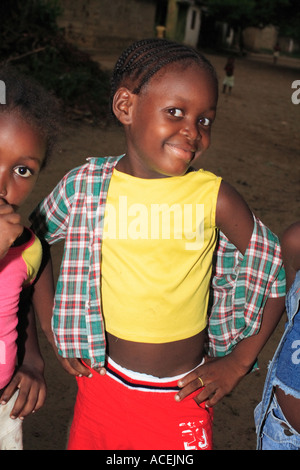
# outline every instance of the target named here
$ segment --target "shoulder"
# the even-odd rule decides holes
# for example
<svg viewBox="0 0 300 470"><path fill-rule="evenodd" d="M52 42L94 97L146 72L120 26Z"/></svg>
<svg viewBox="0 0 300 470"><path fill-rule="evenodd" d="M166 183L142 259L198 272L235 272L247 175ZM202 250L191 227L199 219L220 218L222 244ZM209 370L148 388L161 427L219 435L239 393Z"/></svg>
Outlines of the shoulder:
<svg viewBox="0 0 300 470"><path fill-rule="evenodd" d="M283 256L291 261L292 259L296 260L300 260L300 221L293 224L284 231L281 241ZM300 267L300 263L299 266L294 266L295 269Z"/></svg>
<svg viewBox="0 0 300 470"><path fill-rule="evenodd" d="M87 157L85 163L72 169L66 174L64 178L69 179L73 179L84 173L94 172L101 171L107 168L114 167L116 163L123 155L122 156L114 157L108 156L110 157Z"/></svg>
<svg viewBox="0 0 300 470"><path fill-rule="evenodd" d="M300 270L300 221L292 225L286 229L281 239L281 243L282 255L284 265L286 273L287 285L287 289L289 289L293 282L296 274L296 272Z"/></svg>
<svg viewBox="0 0 300 470"><path fill-rule="evenodd" d="M282 246L287 246L291 245L296 249L300 251L300 221L298 221L287 228L283 234L282 239Z"/></svg>
<svg viewBox="0 0 300 470"><path fill-rule="evenodd" d="M219 195L218 200L218 205L220 210L223 211L223 210L230 211L234 210L235 208L242 207L245 209L249 210L247 205L244 199L238 191L230 184L226 181L222 180L220 187Z"/></svg>
<svg viewBox="0 0 300 470"><path fill-rule="evenodd" d="M202 169L195 169L191 168L187 174L188 176L189 174L189 178L196 181L200 181L201 183L205 182L220 185L222 178L219 176L209 171Z"/></svg>
<svg viewBox="0 0 300 470"><path fill-rule="evenodd" d="M254 224L253 215L251 211L243 198L229 183L222 181L219 192L216 211L216 223L218 227L225 235L233 245L235 245L241 253L244 253L251 238Z"/></svg>
<svg viewBox="0 0 300 470"><path fill-rule="evenodd" d="M87 158L85 163L79 166L72 169L63 177L58 186L60 192L61 191L61 187L65 188L66 194L70 197L76 192L84 192L88 182L100 181L102 178L106 178L112 171L116 163L121 157L121 156L117 157L91 157Z"/></svg>

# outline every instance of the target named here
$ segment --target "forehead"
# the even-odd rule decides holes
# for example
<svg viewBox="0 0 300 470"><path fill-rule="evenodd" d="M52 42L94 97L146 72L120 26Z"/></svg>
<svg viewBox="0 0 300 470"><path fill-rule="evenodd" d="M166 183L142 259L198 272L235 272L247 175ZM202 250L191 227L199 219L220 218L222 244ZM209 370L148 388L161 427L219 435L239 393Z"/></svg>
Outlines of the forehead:
<svg viewBox="0 0 300 470"><path fill-rule="evenodd" d="M184 98L196 99L202 97L206 97L211 103L211 107L216 106L218 97L218 88L216 79L211 71L194 62L187 64L183 62L179 62L165 66L153 76L141 91L141 94L148 94L166 96L176 96Z"/></svg>
<svg viewBox="0 0 300 470"><path fill-rule="evenodd" d="M40 159L44 158L45 149L46 145L46 141L43 135L30 123L17 112L4 112L0 114L0 138L3 145L14 147L17 150L23 149L20 153L37 156Z"/></svg>

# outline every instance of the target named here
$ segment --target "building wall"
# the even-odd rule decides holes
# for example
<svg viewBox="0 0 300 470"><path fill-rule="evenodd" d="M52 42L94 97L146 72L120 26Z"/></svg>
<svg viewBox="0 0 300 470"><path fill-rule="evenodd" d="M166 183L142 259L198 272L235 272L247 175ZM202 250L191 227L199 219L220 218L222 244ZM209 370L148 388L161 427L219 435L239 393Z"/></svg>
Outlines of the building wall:
<svg viewBox="0 0 300 470"><path fill-rule="evenodd" d="M264 50L273 50L274 47L277 41L278 34L276 28L272 26L270 26L262 29L251 27L246 28L243 32L243 39L245 48L252 51L257 52Z"/></svg>
<svg viewBox="0 0 300 470"><path fill-rule="evenodd" d="M201 10L200 8L195 6L191 6L188 10L186 21L185 35L184 39L184 43L192 46L196 47L198 42L200 29L201 25Z"/></svg>
<svg viewBox="0 0 300 470"><path fill-rule="evenodd" d="M64 12L58 20L59 26L65 29L67 39L75 44L82 49L90 51L109 47L114 48L125 47L133 41L139 39L155 36L155 0L84 0L61 0L61 4Z"/></svg>

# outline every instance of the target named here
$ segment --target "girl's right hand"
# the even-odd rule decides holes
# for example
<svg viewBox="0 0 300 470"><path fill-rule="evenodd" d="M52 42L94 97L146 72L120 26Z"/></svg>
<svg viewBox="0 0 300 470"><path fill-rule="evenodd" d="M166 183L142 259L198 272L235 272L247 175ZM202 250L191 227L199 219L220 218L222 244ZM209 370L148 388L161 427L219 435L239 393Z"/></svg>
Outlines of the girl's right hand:
<svg viewBox="0 0 300 470"><path fill-rule="evenodd" d="M93 372L95 369L95 372L100 374L101 375L105 375L106 371L105 368L94 369L92 370L85 365L82 361L81 359L75 358L62 358L62 357L58 355L58 357L59 361L64 369L71 375L75 376L80 377L84 376L90 378L93 376Z"/></svg>
<svg viewBox="0 0 300 470"><path fill-rule="evenodd" d="M21 223L21 219L20 215L15 212L12 206L8 204L0 197L0 231L1 235L0 240L0 259L4 258L8 251L11 246L15 241L22 233L24 228Z"/></svg>

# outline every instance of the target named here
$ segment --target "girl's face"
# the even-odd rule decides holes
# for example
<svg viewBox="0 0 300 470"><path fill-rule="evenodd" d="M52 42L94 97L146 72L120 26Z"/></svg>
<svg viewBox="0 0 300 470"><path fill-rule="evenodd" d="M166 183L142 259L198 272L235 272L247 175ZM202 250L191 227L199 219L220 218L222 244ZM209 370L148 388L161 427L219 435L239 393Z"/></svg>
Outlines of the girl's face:
<svg viewBox="0 0 300 470"><path fill-rule="evenodd" d="M45 139L30 125L16 113L4 113L0 115L0 198L17 209L21 206L32 190L38 177L45 154L46 146Z"/></svg>
<svg viewBox="0 0 300 470"><path fill-rule="evenodd" d="M131 120L125 127L127 139L127 154L121 162L128 167L125 171L142 178L153 178L184 175L189 167L210 145L211 126L215 118L217 101L217 92L215 84L209 73L195 64L193 64L184 69L177 66L167 66L155 75L145 87L139 95L132 95Z"/></svg>

